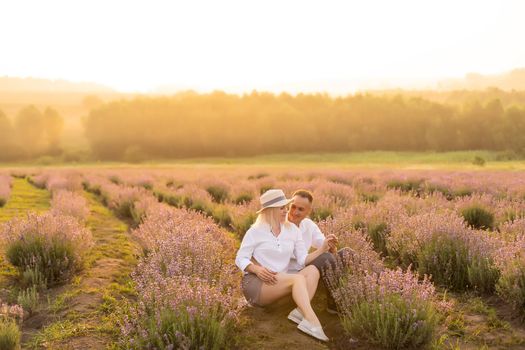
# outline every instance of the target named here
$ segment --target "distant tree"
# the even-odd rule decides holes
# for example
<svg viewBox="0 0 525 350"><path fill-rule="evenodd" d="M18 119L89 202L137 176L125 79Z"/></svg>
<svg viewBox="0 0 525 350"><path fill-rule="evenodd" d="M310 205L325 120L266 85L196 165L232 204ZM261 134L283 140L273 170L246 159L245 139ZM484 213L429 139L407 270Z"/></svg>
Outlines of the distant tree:
<svg viewBox="0 0 525 350"><path fill-rule="evenodd" d="M12 159L16 157L19 150L15 147L13 136L13 130L11 122L1 109L0 111L0 160L8 160Z"/></svg>
<svg viewBox="0 0 525 350"><path fill-rule="evenodd" d="M415 96L362 94L336 98L323 94L276 95L269 93L254 92L240 96L217 92L209 94L188 94L169 97L148 98L144 97L112 102L91 110L84 121L85 133L95 156L101 159L132 159L141 158L143 154L154 157L235 156L247 156L257 154L297 152L336 152L374 150L419 151L431 150L442 151L477 149L488 149L497 150L507 148L515 150L523 145L523 108L512 109L505 105L497 98L489 99L485 95L479 102L476 98L462 106L446 103L441 103ZM467 94L466 100L473 95Z"/></svg>
<svg viewBox="0 0 525 350"><path fill-rule="evenodd" d="M4 148L7 143L11 140L12 136L12 128L11 123L7 116L6 116L2 110L0 110L0 147Z"/></svg>
<svg viewBox="0 0 525 350"><path fill-rule="evenodd" d="M88 95L84 97L82 101L82 105L87 109L92 109L100 106L104 103L103 102L98 96L94 95Z"/></svg>
<svg viewBox="0 0 525 350"><path fill-rule="evenodd" d="M64 122L63 119L57 111L53 108L47 107L43 115L44 127L47 144L49 154L54 155L60 153L60 139L62 134Z"/></svg>
<svg viewBox="0 0 525 350"><path fill-rule="evenodd" d="M14 127L16 136L16 140L26 156L31 157L39 155L44 152L45 144L44 136L45 132L45 127L43 115L35 106L31 105L24 108L18 113L15 119Z"/></svg>

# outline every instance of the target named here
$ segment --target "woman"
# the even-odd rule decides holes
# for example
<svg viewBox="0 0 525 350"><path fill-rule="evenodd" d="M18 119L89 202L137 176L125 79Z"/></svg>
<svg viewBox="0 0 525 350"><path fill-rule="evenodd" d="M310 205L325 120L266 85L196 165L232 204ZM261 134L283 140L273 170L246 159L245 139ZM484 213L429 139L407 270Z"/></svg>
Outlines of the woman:
<svg viewBox="0 0 525 350"><path fill-rule="evenodd" d="M314 266L307 266L297 273L293 274L287 273L287 268L293 253L299 265L304 266L329 250L330 245L336 238L332 235L327 236L322 246L308 255L299 230L294 224L287 221L287 206L292 200L286 198L283 191L278 189L270 189L260 196L261 209L257 212L259 217L246 233L243 239L236 258L236 264L244 273L242 284L242 289L246 298L250 303L262 306L267 305L291 293L294 301L299 307L291 311L287 318L297 323L300 330L320 340L328 341L328 337L324 334L319 320L312 308L310 302L315 293L319 279L319 270Z"/></svg>

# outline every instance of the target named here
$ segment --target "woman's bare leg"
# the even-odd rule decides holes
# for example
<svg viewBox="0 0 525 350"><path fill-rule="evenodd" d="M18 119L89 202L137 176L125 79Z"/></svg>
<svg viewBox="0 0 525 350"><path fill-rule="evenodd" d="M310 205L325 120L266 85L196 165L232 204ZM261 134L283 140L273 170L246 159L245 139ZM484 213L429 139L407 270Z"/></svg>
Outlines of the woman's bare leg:
<svg viewBox="0 0 525 350"><path fill-rule="evenodd" d="M302 274L293 274L279 273L277 276L277 283L274 285L263 284L261 289L260 300L261 305L267 305L288 294L291 292L293 299L306 319L311 323L315 325L320 325L320 322L312 308L310 302L310 298L307 286L306 277Z"/></svg>
<svg viewBox="0 0 525 350"><path fill-rule="evenodd" d="M318 284L320 277L320 273L318 269L314 266L310 265L299 271L299 274L301 274L305 276L307 287L308 292L310 300L313 298L316 292Z"/></svg>

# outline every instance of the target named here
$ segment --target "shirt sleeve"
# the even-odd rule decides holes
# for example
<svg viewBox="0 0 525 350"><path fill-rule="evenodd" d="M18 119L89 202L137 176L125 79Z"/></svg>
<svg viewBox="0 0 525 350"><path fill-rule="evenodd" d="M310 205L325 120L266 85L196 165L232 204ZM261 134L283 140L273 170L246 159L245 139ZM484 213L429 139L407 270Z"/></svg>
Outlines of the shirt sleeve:
<svg viewBox="0 0 525 350"><path fill-rule="evenodd" d="M251 260L256 244L256 242L253 236L252 230L248 230L243 238L239 249L236 256L235 262L238 267L244 272L247 266L251 264Z"/></svg>
<svg viewBox="0 0 525 350"><path fill-rule="evenodd" d="M325 239L325 237L318 226L315 222L311 221L312 237L312 247L317 248L321 247Z"/></svg>
<svg viewBox="0 0 525 350"><path fill-rule="evenodd" d="M298 264L303 267L305 266L305 262L307 255L307 253L305 243L303 239L302 240L302 235L300 231L296 228L297 235L297 239L294 244L294 249L293 253L295 257Z"/></svg>

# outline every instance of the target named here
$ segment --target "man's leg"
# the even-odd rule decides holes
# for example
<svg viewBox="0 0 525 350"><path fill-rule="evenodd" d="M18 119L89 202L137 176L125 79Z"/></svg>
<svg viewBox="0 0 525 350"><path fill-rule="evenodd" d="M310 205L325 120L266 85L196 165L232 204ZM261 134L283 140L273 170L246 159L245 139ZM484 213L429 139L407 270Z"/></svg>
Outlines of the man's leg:
<svg viewBox="0 0 525 350"><path fill-rule="evenodd" d="M337 267L336 258L333 254L329 253L323 253L307 265L313 265L319 270L323 283L328 291L327 296L327 311L330 313L337 313L337 308L336 304L329 287L329 283L327 283L327 273L329 270L337 272L336 265ZM345 266L349 256L354 251L350 248L347 247L340 249L337 253L338 256Z"/></svg>

